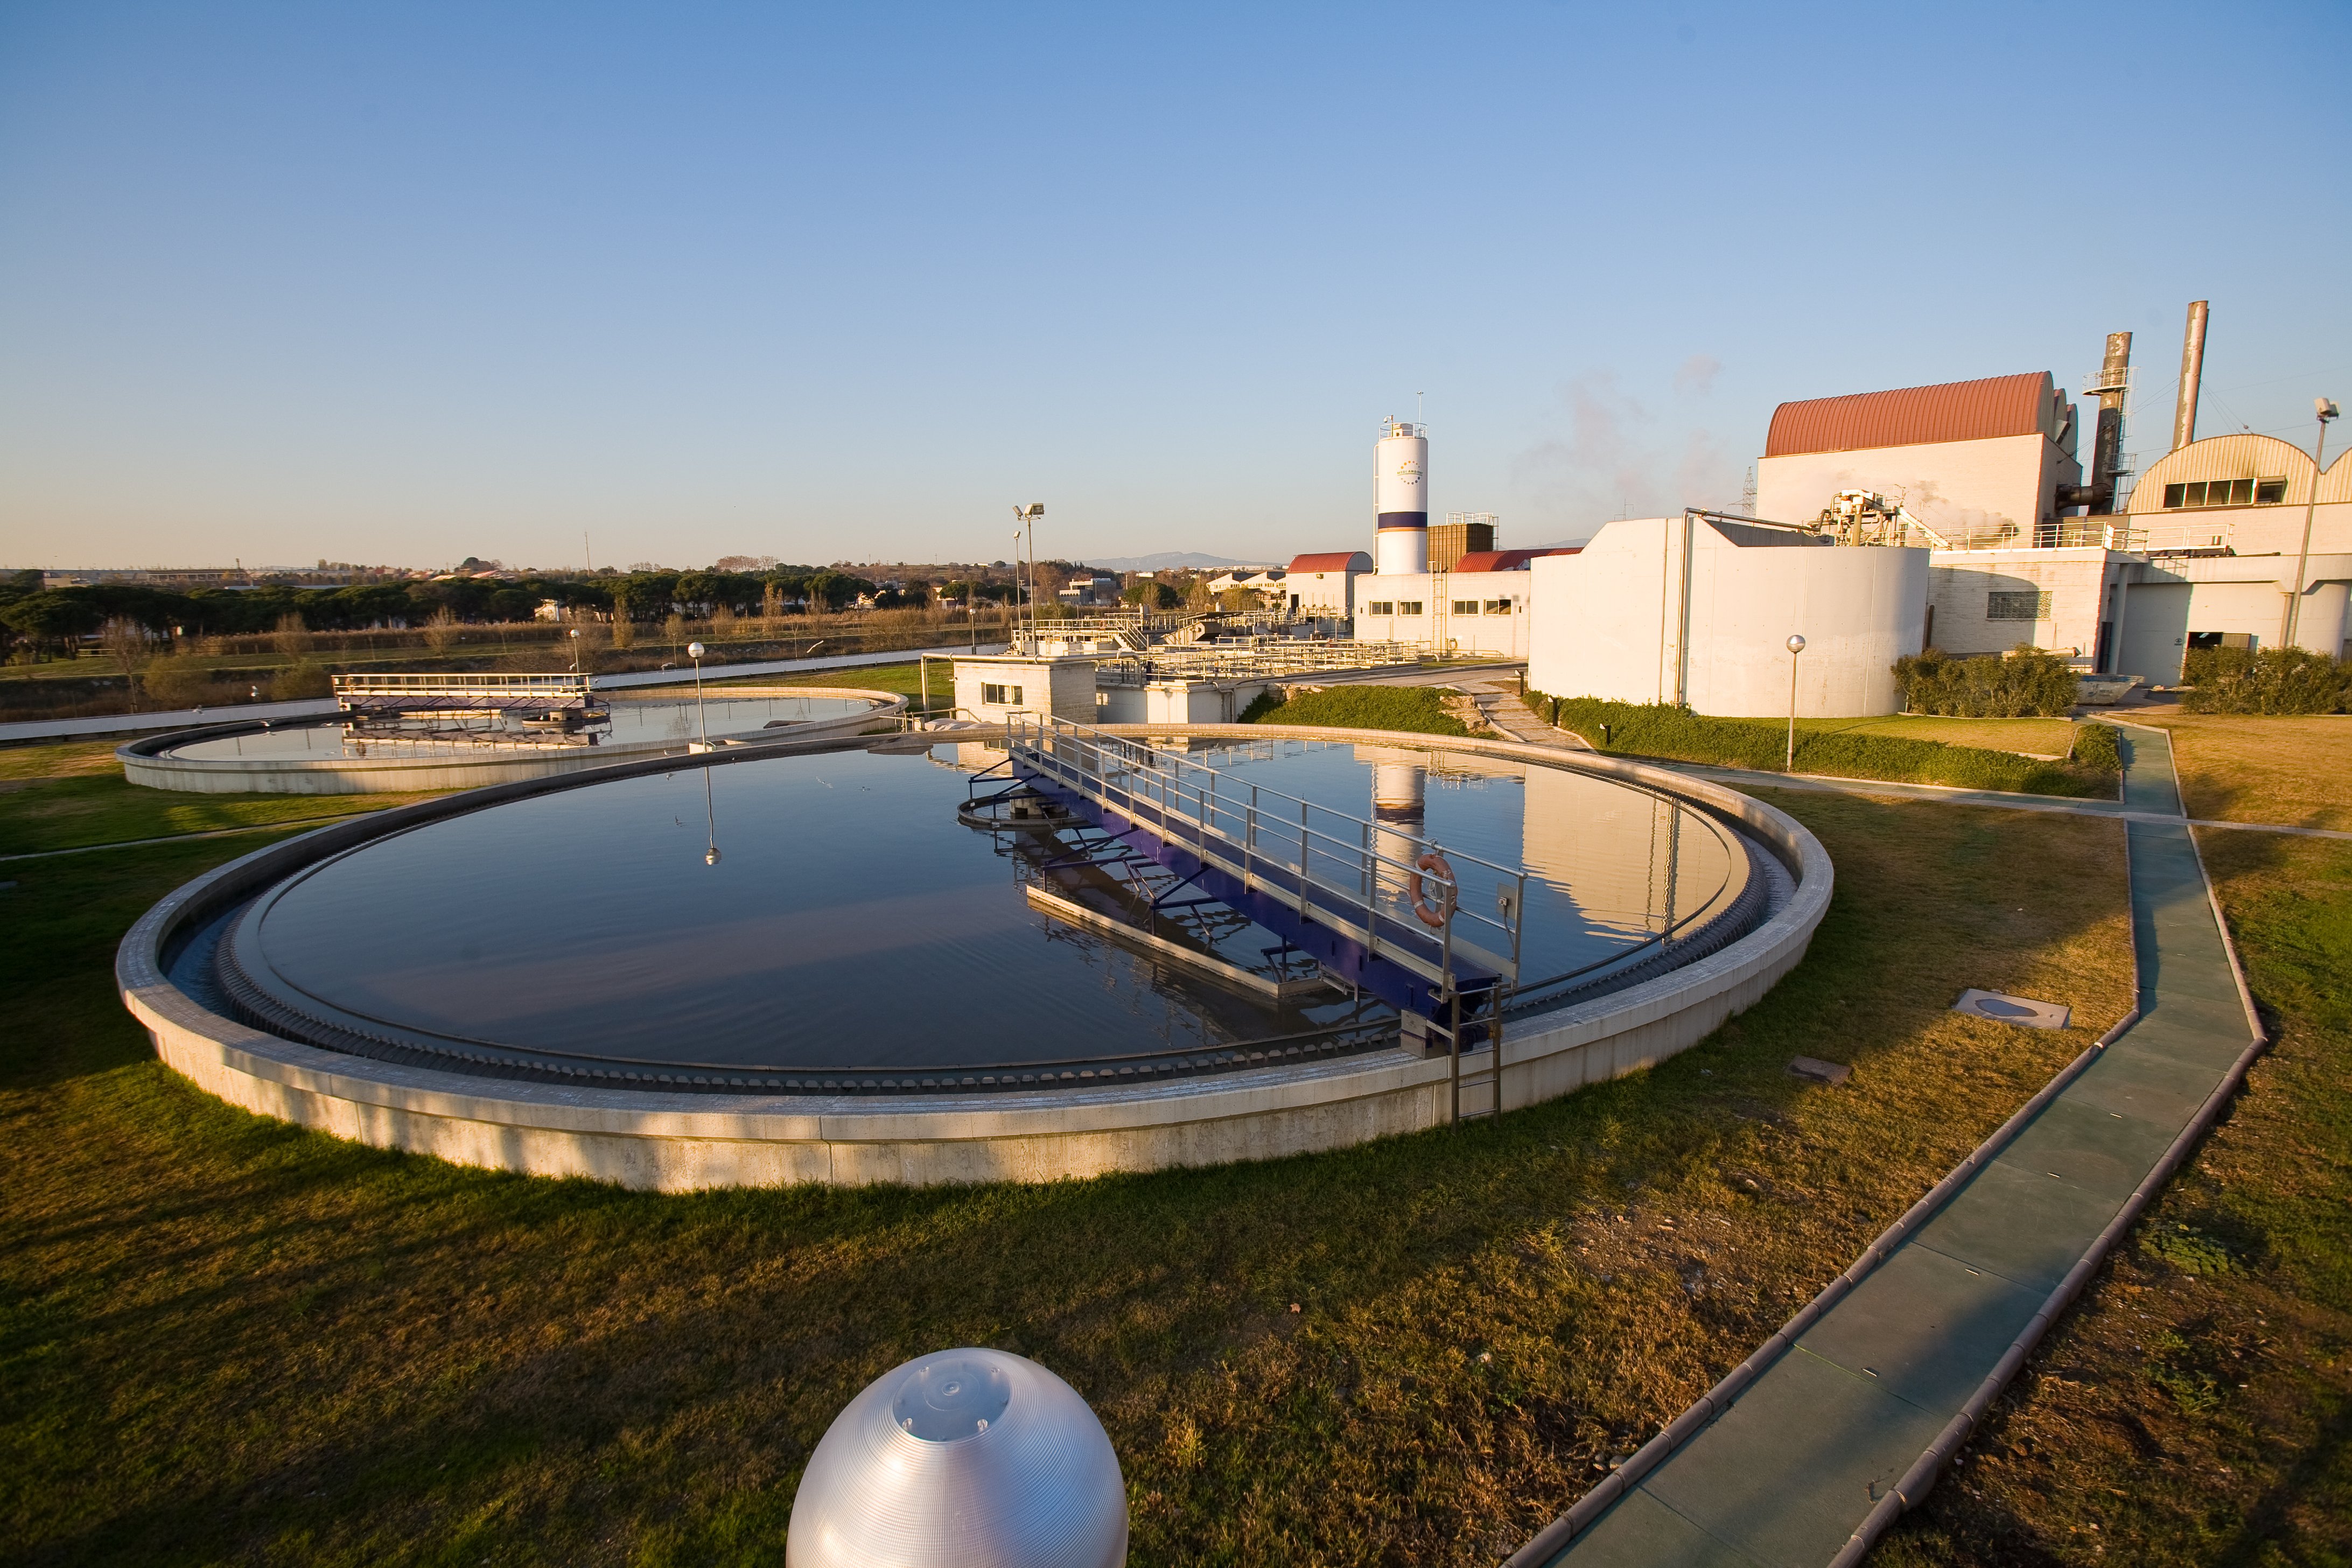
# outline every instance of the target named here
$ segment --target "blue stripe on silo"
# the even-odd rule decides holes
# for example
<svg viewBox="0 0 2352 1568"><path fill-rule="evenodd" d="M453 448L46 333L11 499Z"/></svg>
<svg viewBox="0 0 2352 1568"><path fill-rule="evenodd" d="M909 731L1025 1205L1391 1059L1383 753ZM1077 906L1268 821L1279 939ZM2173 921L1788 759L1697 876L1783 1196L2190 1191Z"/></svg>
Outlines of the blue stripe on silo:
<svg viewBox="0 0 2352 1568"><path fill-rule="evenodd" d="M1377 528L1381 530L1397 529L1426 530L1427 526L1427 512L1384 512L1377 514Z"/></svg>

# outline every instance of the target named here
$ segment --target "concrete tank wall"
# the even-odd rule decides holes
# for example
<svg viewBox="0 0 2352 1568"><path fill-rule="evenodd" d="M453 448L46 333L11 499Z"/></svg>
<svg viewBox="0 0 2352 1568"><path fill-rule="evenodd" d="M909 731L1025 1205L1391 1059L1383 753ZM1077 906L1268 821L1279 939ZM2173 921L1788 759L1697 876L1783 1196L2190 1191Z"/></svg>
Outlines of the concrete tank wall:
<svg viewBox="0 0 2352 1568"><path fill-rule="evenodd" d="M1783 531L1673 518L1612 521L1578 555L1540 557L1533 562L1529 685L1549 693L1642 702L1683 702L1700 713L1734 717L1780 717L1789 710L1790 668L1786 637L1801 633L1809 644L1798 665L1797 711L1807 717L1861 717L1899 712L1903 700L1892 668L1896 658L1921 651L1925 637L1929 552L1923 549L1837 547Z"/></svg>

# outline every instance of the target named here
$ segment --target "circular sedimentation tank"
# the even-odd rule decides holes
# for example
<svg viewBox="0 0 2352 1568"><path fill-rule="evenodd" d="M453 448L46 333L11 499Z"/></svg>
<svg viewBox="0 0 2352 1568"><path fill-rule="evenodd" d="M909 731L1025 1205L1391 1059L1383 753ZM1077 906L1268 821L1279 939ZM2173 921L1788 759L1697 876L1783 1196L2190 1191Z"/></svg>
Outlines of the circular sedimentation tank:
<svg viewBox="0 0 2352 1568"><path fill-rule="evenodd" d="M341 713L289 721L235 721L126 742L116 750L130 783L185 792L335 794L427 791L513 782L688 751L707 727L714 743L772 738L782 729L798 737L856 732L898 718L906 700L890 693L855 688L714 687L699 710L690 686L602 692L594 713L552 723L516 710L372 718Z"/></svg>
<svg viewBox="0 0 2352 1568"><path fill-rule="evenodd" d="M228 865L160 903L122 945L122 993L173 1067L234 1102L341 1133L484 1164L674 1188L734 1183L1045 1177L1324 1149L1548 1097L1643 1066L1696 1040L1794 963L1828 900L1828 858L1793 820L1726 789L1633 764L1513 744L1224 726L1104 741L1024 766L995 737L789 740L501 786L335 826ZM1192 803L1156 819L1153 800Z"/></svg>

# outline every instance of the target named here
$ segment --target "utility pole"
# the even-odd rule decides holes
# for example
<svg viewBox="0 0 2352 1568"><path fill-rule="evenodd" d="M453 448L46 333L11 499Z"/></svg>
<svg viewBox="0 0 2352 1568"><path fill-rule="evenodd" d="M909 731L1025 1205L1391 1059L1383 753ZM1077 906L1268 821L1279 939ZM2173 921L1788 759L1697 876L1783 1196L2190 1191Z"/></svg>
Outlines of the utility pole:
<svg viewBox="0 0 2352 1568"><path fill-rule="evenodd" d="M2305 577L2317 491L2324 470L2324 446L2328 423L2339 416L2338 405L2333 401L2323 396L2314 399L2318 432L2315 451L2315 470L2306 504L2306 511L2293 595L2290 599L2284 640L2285 647L2295 647L2301 601L2305 592Z"/></svg>

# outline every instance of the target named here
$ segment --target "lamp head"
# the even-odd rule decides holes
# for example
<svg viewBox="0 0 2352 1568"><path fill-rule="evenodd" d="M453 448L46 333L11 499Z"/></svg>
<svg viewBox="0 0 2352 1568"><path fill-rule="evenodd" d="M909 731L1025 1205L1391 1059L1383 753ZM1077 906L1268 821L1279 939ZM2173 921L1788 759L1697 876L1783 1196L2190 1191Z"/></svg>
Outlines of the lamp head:
<svg viewBox="0 0 2352 1568"><path fill-rule="evenodd" d="M1787 639L1786 646L1792 655L1801 654L1807 645L1805 637L1801 635L1792 635Z"/></svg>
<svg viewBox="0 0 2352 1568"><path fill-rule="evenodd" d="M2339 416L2339 408L2336 402L2324 396L2314 399L2317 419L2323 423L2334 420Z"/></svg>
<svg viewBox="0 0 2352 1568"><path fill-rule="evenodd" d="M721 858L720 852L715 846L711 846L707 850L705 858L707 866L714 866L719 863Z"/></svg>
<svg viewBox="0 0 2352 1568"><path fill-rule="evenodd" d="M704 645L698 641L689 643L687 651L690 658L698 660L704 657L707 650Z"/></svg>

